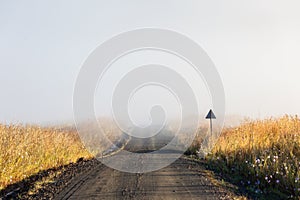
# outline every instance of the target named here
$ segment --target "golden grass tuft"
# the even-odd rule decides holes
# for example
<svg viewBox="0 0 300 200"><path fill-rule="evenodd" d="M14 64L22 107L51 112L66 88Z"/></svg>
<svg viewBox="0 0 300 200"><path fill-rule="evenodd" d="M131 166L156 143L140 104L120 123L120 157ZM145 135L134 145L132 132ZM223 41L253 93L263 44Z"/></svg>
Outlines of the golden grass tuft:
<svg viewBox="0 0 300 200"><path fill-rule="evenodd" d="M82 157L86 158L90 158L91 156L88 151L86 151L79 138L76 132L70 129L65 130L52 128L43 128L36 126L8 125L4 125L0 124L0 148L1 152L0 157L0 189L4 188L8 185L19 181L42 170L60 166L73 162Z"/></svg>
<svg viewBox="0 0 300 200"><path fill-rule="evenodd" d="M293 196L298 196L300 192L300 120L297 116L286 116L276 119L272 118L264 120L246 121L243 124L236 128L225 129L208 158L212 162L225 174L234 174L242 177L238 180L246 187L255 188L255 193L263 193L267 189L278 190Z"/></svg>

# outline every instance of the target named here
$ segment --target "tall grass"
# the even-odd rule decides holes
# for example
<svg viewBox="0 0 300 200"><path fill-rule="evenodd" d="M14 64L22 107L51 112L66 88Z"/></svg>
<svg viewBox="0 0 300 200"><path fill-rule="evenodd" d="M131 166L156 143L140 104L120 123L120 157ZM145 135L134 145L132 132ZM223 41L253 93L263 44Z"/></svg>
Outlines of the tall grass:
<svg viewBox="0 0 300 200"><path fill-rule="evenodd" d="M218 140L211 154L207 157L211 165L224 174L235 178L242 185L258 194L263 193L278 193L278 198L292 197L299 196L300 192L300 119L296 116L285 116L278 119L273 118L264 120L248 121L236 128L226 129ZM284 194L289 195L284 197Z"/></svg>
<svg viewBox="0 0 300 200"><path fill-rule="evenodd" d="M77 159L83 157L87 158L91 156L84 148L76 132L71 130L64 130L52 128L43 128L35 126L7 125L0 125L0 152L1 150L0 159L0 189L4 188L8 185L19 181L39 171L67 164L71 162L75 162Z"/></svg>

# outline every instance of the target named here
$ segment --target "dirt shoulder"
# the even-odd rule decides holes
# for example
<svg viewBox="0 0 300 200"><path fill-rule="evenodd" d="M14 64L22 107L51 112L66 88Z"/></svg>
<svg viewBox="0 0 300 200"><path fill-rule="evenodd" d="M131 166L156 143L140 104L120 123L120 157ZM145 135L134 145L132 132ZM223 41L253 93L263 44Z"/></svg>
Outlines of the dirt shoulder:
<svg viewBox="0 0 300 200"><path fill-rule="evenodd" d="M23 181L10 185L6 188L0 191L0 199L53 199L55 195L61 191L72 182L75 178L92 170L99 165L99 161L95 159L88 160L80 159L75 163L71 163L67 165L42 171L23 180Z"/></svg>

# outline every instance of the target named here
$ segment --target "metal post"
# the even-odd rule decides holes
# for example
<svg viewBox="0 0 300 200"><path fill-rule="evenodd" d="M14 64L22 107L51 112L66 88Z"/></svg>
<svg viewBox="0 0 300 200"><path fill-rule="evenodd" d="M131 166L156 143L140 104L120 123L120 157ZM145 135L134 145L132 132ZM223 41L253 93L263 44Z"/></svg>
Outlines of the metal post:
<svg viewBox="0 0 300 200"><path fill-rule="evenodd" d="M212 118L210 118L210 126L211 136L213 136L213 132L211 131L213 131L212 122Z"/></svg>

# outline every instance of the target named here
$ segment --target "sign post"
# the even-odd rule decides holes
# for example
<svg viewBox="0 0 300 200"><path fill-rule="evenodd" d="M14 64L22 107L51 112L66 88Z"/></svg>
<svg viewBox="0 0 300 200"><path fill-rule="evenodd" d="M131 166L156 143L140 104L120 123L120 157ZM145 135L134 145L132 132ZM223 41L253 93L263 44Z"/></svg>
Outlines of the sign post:
<svg viewBox="0 0 300 200"><path fill-rule="evenodd" d="M215 115L212 110L211 108L206 117L206 119L210 119L210 127L211 137L213 135L212 120L212 119L216 119Z"/></svg>

